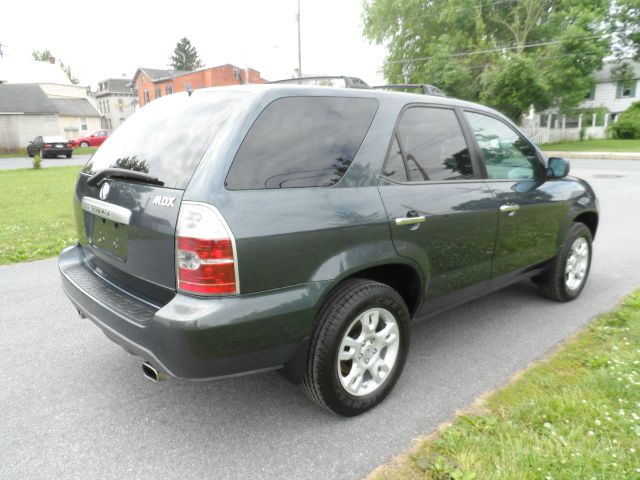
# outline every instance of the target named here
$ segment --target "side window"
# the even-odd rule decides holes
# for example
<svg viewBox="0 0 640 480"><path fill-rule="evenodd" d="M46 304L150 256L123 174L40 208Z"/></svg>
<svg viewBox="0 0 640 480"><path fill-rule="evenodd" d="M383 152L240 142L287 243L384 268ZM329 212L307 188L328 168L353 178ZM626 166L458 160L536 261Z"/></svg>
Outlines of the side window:
<svg viewBox="0 0 640 480"><path fill-rule="evenodd" d="M502 121L489 116L473 112L464 112L479 145L487 171L488 179L533 179L542 177L542 170L534 149L519 135L510 127Z"/></svg>
<svg viewBox="0 0 640 480"><path fill-rule="evenodd" d="M396 135L394 137L390 152L384 168L383 175L388 178L401 182L407 182L407 175L400 147Z"/></svg>
<svg viewBox="0 0 640 480"><path fill-rule="evenodd" d="M473 172L469 150L454 111L446 108L418 107L412 107L404 112L400 121L398 129L398 137L404 156L408 181L432 181L455 180L473 178Z"/></svg>
<svg viewBox="0 0 640 480"><path fill-rule="evenodd" d="M254 189L271 189L301 187L328 187L338 182L350 166L369 128L378 107L378 100L365 98L323 97L289 97L276 100L267 106L253 124L238 151L227 176L226 185L231 190Z"/></svg>

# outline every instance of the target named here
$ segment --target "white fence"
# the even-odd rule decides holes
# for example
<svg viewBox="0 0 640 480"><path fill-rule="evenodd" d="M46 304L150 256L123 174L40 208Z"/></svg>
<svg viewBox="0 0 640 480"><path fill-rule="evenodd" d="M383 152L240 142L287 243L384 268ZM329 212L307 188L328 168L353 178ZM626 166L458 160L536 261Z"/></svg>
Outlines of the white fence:
<svg viewBox="0 0 640 480"><path fill-rule="evenodd" d="M583 139L598 139L607 138L607 128L609 121L609 114L605 114L603 118L597 119L595 114L592 116L590 124L584 125L583 120L588 120L582 116L578 117L577 125L573 121L571 126L567 126L567 118L563 116L552 120L548 117L545 121L541 121L539 114L532 115L524 119L524 124L521 129L534 143L541 144L580 140L580 131L584 130ZM546 123L546 126L541 126L542 123ZM602 125L597 125L597 123L602 123Z"/></svg>

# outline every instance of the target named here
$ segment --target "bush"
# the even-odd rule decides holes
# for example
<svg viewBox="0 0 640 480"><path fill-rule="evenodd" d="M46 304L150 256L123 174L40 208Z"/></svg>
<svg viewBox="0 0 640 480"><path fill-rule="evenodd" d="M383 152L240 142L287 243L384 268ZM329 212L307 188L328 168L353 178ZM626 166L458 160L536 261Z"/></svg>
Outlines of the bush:
<svg viewBox="0 0 640 480"><path fill-rule="evenodd" d="M640 139L640 102L635 102L625 111L621 114L617 122L613 123L610 128L613 138L620 139Z"/></svg>
<svg viewBox="0 0 640 480"><path fill-rule="evenodd" d="M33 169L40 169L41 167L41 161L42 159L41 154L39 151L35 153L33 157Z"/></svg>

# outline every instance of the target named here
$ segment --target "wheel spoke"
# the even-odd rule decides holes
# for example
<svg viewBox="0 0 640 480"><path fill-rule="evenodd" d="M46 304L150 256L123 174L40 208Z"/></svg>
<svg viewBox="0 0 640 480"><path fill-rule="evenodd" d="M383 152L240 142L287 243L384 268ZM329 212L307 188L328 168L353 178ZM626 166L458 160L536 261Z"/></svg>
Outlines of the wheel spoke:
<svg viewBox="0 0 640 480"><path fill-rule="evenodd" d="M377 341L381 347L395 343L398 337L398 329L397 324L386 324L383 329L376 333Z"/></svg>
<svg viewBox="0 0 640 480"><path fill-rule="evenodd" d="M348 336L346 336L343 340L340 347L339 358L340 361L347 361L353 359L357 352L357 344L356 340Z"/></svg>
<svg viewBox="0 0 640 480"><path fill-rule="evenodd" d="M350 393L358 394L357 393L362 384L364 376L364 370L361 369L354 364L350 372L345 379L345 383Z"/></svg>
<svg viewBox="0 0 640 480"><path fill-rule="evenodd" d="M363 319L363 329L370 333L374 333L377 327L379 320L379 310L372 310L367 313Z"/></svg>
<svg viewBox="0 0 640 480"><path fill-rule="evenodd" d="M389 366L386 363L383 359L379 359L375 364L370 370L373 380L378 384L382 383L382 382L386 377L390 370Z"/></svg>

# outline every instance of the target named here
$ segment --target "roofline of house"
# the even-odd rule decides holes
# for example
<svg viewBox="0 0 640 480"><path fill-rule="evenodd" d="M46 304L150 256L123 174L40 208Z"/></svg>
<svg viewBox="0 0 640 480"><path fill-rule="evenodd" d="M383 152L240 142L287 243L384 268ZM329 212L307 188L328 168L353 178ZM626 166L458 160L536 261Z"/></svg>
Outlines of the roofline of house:
<svg viewBox="0 0 640 480"><path fill-rule="evenodd" d="M241 71L245 71L246 69L237 66L230 63L225 63L227 64L223 64L211 67L202 67L198 69L186 72L179 75L173 75L154 79L149 75L145 72L143 67L138 67L132 79L131 84L132 86L135 85L138 74L141 70L149 78L152 83L155 83L163 81L170 80L184 76L194 73L211 69L220 68L228 66L235 68ZM259 71L250 67L249 70L254 72L261 76Z"/></svg>

